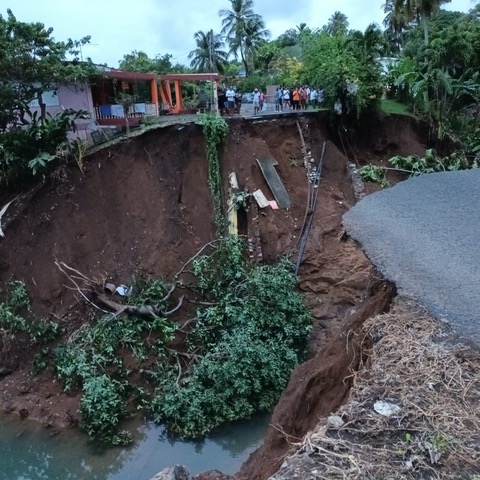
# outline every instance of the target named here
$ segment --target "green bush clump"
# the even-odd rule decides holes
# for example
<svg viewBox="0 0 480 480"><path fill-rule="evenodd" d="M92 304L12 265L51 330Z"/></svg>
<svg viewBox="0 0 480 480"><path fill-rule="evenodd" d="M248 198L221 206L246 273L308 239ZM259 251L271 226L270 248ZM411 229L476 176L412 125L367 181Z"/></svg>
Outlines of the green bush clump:
<svg viewBox="0 0 480 480"><path fill-rule="evenodd" d="M108 315L100 317L91 326L79 330L71 342L58 348L56 371L67 389L81 388L83 393L80 407L83 428L93 439L116 445L130 438L124 433L117 433L118 424L130 405L147 410L157 422L164 423L170 433L186 437L199 437L226 421L248 418L256 412L271 410L287 383L292 370L303 358L311 325L310 316L296 288L296 280L291 263L284 258L274 265L257 265L247 259L244 241L236 237L228 237L217 242L210 254L196 257L192 261L190 273L196 278L189 286L177 279L179 287L184 287L196 297L189 300L197 305L194 318L187 321L181 331L186 340L179 345L179 335L173 343L177 324L162 317ZM153 306L155 311L165 311L160 308L172 289L160 279L141 279L136 282L136 295L127 299L130 305ZM139 378L146 382L138 387Z"/></svg>
<svg viewBox="0 0 480 480"><path fill-rule="evenodd" d="M38 343L46 343L55 339L59 332L59 325L54 322L35 319L25 319L20 313L30 309L30 301L24 283L20 281L12 281L8 284L7 293L5 301L0 303L0 328L6 331L12 337L17 333L26 332L32 341Z"/></svg>
<svg viewBox="0 0 480 480"><path fill-rule="evenodd" d="M113 445L124 445L131 442L131 436L125 432L118 432L118 423L126 415L128 396L139 390L129 380L132 371L126 368L124 358L131 356L137 361L138 370L148 361L150 356L160 356L165 345L174 338L176 325L162 317L148 318L137 316L118 316L113 314L101 316L90 326L80 329L70 343L60 345L56 350L56 374L64 383L65 389L82 388L82 395L80 406L80 412L82 416L81 426L91 438L102 443ZM131 305L141 305L147 302L156 303L165 297L167 288L164 283L157 279L142 278L136 282L134 290L139 292L128 300Z"/></svg>
<svg viewBox="0 0 480 480"><path fill-rule="evenodd" d="M368 164L360 168L359 172L364 181L377 183L384 187L389 186L389 182L386 176L388 170L396 171L404 173L410 176L416 176L429 173L448 171L454 171L477 168L480 168L480 158L469 156L462 150L457 151L447 156L443 157L439 156L436 150L432 148L426 150L425 156L421 157L416 155L400 156L394 156L388 160L392 167L385 167Z"/></svg>
<svg viewBox="0 0 480 480"><path fill-rule="evenodd" d="M283 258L273 266L258 266L245 259L243 242L235 237L229 237L219 244L212 254L198 258L194 263L193 270L198 280L198 288L214 305L201 309L197 312L198 320L189 340L189 352L198 358L197 363L183 374L178 382L178 367L173 366L167 374L162 366L162 374L156 375L159 382L151 408L155 420L166 424L170 431L185 437L198 437L227 421L248 418L256 412L271 410L285 387L292 370L303 359L307 340L311 327L310 316L296 288L296 279L290 262Z"/></svg>
<svg viewBox="0 0 480 480"><path fill-rule="evenodd" d="M82 398L80 404L80 410L85 431L91 437L97 440L104 441L113 445L125 445L131 443L132 437L130 433L125 431L117 432L119 420L125 415L125 404L124 400L125 392L125 385L118 381L112 379L108 374L101 374L89 378L84 382Z"/></svg>

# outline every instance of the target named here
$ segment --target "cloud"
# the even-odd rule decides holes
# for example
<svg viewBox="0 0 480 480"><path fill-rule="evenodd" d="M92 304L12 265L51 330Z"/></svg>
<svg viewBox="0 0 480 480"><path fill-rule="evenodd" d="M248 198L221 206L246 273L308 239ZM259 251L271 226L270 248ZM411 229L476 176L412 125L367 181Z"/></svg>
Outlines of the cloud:
<svg viewBox="0 0 480 480"><path fill-rule="evenodd" d="M188 63L187 54L196 47L193 36L196 31L213 29L217 34L221 29L221 20L218 15L219 10L230 6L229 0L173 0L168 2L164 0L118 0L114 1L84 0L74 6L63 0L10 0L13 12L19 20L28 22L39 21L54 29L54 37L59 40L70 38L77 39L87 35L92 35L92 44L83 48L83 55L92 57L96 63L105 63L115 67L123 56L133 50L141 50L152 56L171 53L175 62ZM363 2L355 0L255 0L255 11L263 16L267 27L275 38L288 29L305 22L310 28L318 28L324 25L335 11L339 10L348 16L351 28L363 30L372 22L381 23L383 18L382 5L385 0L370 0ZM447 9L465 11L475 6L471 0L452 0ZM5 15L6 7L0 7L0 14Z"/></svg>

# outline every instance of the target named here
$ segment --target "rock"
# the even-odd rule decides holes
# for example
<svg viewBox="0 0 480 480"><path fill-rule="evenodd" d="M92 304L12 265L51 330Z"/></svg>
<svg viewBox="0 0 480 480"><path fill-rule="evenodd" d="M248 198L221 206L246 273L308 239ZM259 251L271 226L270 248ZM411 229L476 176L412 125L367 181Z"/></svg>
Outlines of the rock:
<svg viewBox="0 0 480 480"><path fill-rule="evenodd" d="M24 408L23 408L19 410L20 417L23 419L28 417L30 412L29 411L28 409Z"/></svg>
<svg viewBox="0 0 480 480"><path fill-rule="evenodd" d="M340 416L333 415L335 416L329 416L327 420L327 424L329 428L333 428L338 429L342 427L345 423Z"/></svg>
<svg viewBox="0 0 480 480"><path fill-rule="evenodd" d="M190 474L187 468L181 465L176 465L178 466L166 468L150 479L152 480L189 480Z"/></svg>
<svg viewBox="0 0 480 480"><path fill-rule="evenodd" d="M192 478L192 480L233 480L233 477L226 475L221 472L217 470L212 470L205 472L198 475Z"/></svg>

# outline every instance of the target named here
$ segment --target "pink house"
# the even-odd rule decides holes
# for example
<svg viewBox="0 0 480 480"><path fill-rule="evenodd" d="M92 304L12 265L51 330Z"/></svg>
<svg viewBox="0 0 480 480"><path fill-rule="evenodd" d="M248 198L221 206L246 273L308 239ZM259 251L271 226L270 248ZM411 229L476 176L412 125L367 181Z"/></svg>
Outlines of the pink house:
<svg viewBox="0 0 480 480"><path fill-rule="evenodd" d="M93 138L100 133L103 127L125 126L128 118L129 125L136 126L144 116L159 115L157 79L157 75L123 71L104 67L99 67L102 71L102 77L93 83L82 83L59 85L55 90L44 92L42 98L46 106L47 113L53 114L68 108L76 110L87 110L90 114L90 118L76 121L77 131L71 134L72 138L81 138L89 143L93 143ZM118 101L121 93L133 95L136 99L134 104L126 111ZM38 100L33 100L30 105L32 111L39 110Z"/></svg>

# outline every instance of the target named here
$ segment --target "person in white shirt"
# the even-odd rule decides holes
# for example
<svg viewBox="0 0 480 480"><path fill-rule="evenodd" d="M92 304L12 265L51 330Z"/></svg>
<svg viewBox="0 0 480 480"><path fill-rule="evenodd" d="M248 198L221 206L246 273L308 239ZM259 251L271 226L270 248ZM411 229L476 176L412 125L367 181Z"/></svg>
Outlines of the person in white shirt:
<svg viewBox="0 0 480 480"><path fill-rule="evenodd" d="M310 92L309 98L310 104L314 107L312 108L317 108L318 104L317 102L318 94L317 90L314 87Z"/></svg>
<svg viewBox="0 0 480 480"><path fill-rule="evenodd" d="M285 88L283 91L283 104L289 107L290 107L290 92L288 88Z"/></svg>
<svg viewBox="0 0 480 480"><path fill-rule="evenodd" d="M235 91L231 88L233 87L229 87L226 92L227 102L227 106L229 113L233 111L235 107Z"/></svg>
<svg viewBox="0 0 480 480"><path fill-rule="evenodd" d="M260 110L260 93L258 89L259 88L255 88L252 94L253 95L253 99L254 115L258 114Z"/></svg>

